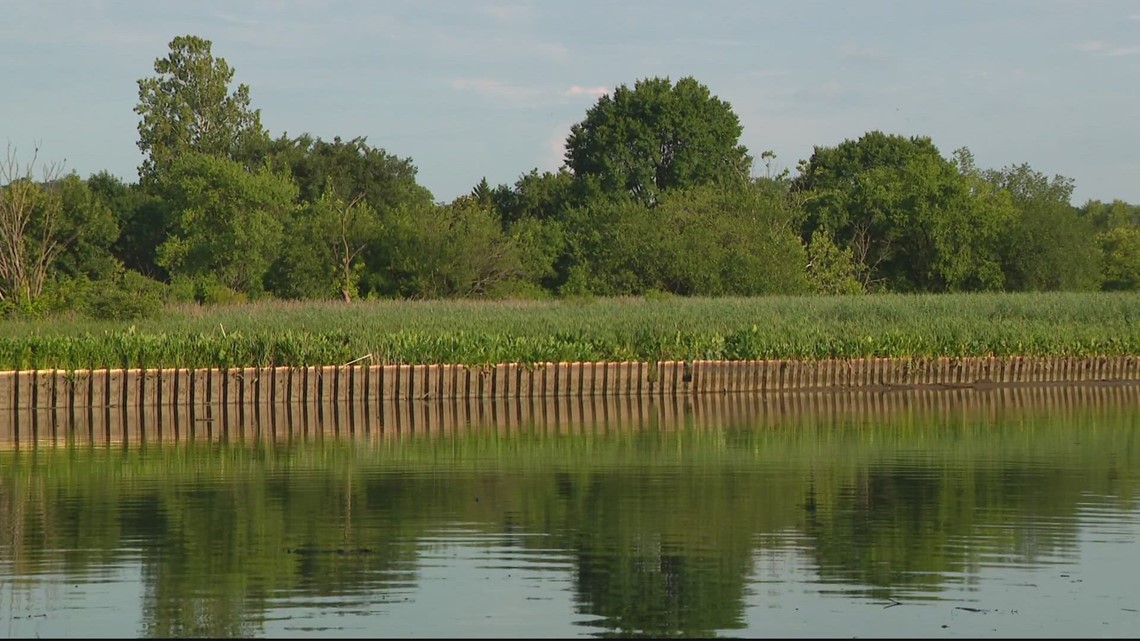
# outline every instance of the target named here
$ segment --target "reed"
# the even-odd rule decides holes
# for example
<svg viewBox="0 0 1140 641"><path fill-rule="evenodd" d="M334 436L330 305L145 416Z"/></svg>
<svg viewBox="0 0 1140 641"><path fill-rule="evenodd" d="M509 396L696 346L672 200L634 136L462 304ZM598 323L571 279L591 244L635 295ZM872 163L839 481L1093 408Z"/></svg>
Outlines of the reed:
<svg viewBox="0 0 1140 641"><path fill-rule="evenodd" d="M807 359L875 357L998 356L1108 356L1140 354L1140 293L1040 293L1028 294L887 295L859 297L676 298L657 299L621 298L557 301L366 301L351 303L269 301L222 307L171 306L156 318L129 324L62 319L0 322L0 369L73 369L115 367L216 367L341 364L363 358L377 364L541 362L560 361Z"/></svg>

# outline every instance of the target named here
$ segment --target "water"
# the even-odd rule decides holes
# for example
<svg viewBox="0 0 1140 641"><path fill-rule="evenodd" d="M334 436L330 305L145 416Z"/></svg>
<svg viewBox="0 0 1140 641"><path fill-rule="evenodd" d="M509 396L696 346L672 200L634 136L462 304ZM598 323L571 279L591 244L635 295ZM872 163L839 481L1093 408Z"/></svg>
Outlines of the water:
<svg viewBox="0 0 1140 641"><path fill-rule="evenodd" d="M1140 386L1009 391L820 396L712 400L681 407L670 421L604 406L573 425L540 410L511 427L475 421L439 431L421 422L417 430L300 431L261 437L70 445L7 444L0 454L0 627L8 637L238 636L301 637L848 636L1131 637L1140 633L1140 504Z"/></svg>

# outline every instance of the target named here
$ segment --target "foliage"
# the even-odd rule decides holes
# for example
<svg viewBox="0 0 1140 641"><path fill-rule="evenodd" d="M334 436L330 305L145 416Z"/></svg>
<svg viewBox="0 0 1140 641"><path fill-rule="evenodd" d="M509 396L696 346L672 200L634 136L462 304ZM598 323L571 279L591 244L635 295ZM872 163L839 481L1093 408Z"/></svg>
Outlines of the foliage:
<svg viewBox="0 0 1140 641"><path fill-rule="evenodd" d="M114 277L116 262L111 252L111 247L120 234L114 214L98 195L90 189L87 183L74 174L69 174L59 181L58 189L62 208L58 233L62 238L69 239L52 270L63 275L76 276L82 275L95 280Z"/></svg>
<svg viewBox="0 0 1140 641"><path fill-rule="evenodd" d="M140 180L147 185L161 179L181 155L191 153L223 157L253 168L267 143L267 134L260 123L260 111L250 108L249 86L241 84L231 93L230 86L235 71L223 59L212 56L211 41L192 35L177 36L170 42L168 56L155 60L154 71L158 75L138 80L139 102L134 111L140 115L138 146L145 157L139 169Z"/></svg>
<svg viewBox="0 0 1140 641"><path fill-rule="evenodd" d="M244 84L234 85L234 71L201 36L185 35L171 39L165 56L154 61L155 75L138 80L139 148L145 155L135 184L100 171L84 181L49 164L41 180L10 151L0 178L0 313L39 316L85 309L86 293L105 287L105 298L136 295L120 291L121 273L134 273L168 284L167 300L216 304L271 296L284 299L473 297L539 299L558 296L583 302L596 295L700 296L878 292L915 293L1116 289L1134 287L1131 229L1140 228L1140 205L1091 201L1078 210L1069 203L1074 182L1059 175L1050 179L1025 165L982 171L965 148L945 159L930 139L871 132L831 147L816 147L795 176L774 166L772 151L760 153L763 175L756 178L733 107L693 78L643 78L599 98L571 130L560 170L522 173L512 186L480 180L467 195L444 204L417 182L413 161L368 144L366 137L269 136Z"/></svg>
<svg viewBox="0 0 1140 641"><path fill-rule="evenodd" d="M374 286L381 292L416 298L431 298L453 296L482 296L501 283L523 280L537 280L538 274L528 274L525 268L542 269L542 260L541 229L514 237L504 232L494 212L470 197L461 197L451 204L422 207L402 207L385 217L379 243L386 251L373 253L369 272L378 278ZM518 240L534 241L521 252Z"/></svg>
<svg viewBox="0 0 1140 641"><path fill-rule="evenodd" d="M809 280L817 293L827 295L855 294L866 293L863 285L857 277L858 267L855 262L850 248L842 249L835 244L830 234L823 228L816 228L807 247Z"/></svg>
<svg viewBox="0 0 1140 641"><path fill-rule="evenodd" d="M59 179L60 167L54 164L40 165L37 148L29 162L21 163L16 150L9 145L5 157L0 160L0 302L6 301L16 308L33 309L61 259L69 251L73 252L63 264L74 268L93 267L101 240L108 236L105 212L87 198L82 183L77 177L69 176ZM43 182L34 180L36 170L43 171ZM84 258L88 259L88 264L80 265Z"/></svg>
<svg viewBox="0 0 1140 641"><path fill-rule="evenodd" d="M625 85L618 86L613 93L602 96L588 111L584 120L572 126L566 145L565 164L576 178L597 177L603 192L614 195L630 196L642 204L652 205L665 190L716 183L731 184L747 179L752 164L746 148L739 144L742 127L730 104L711 95L708 88L689 76L673 83L667 78L656 77L638 80L632 89Z"/></svg>
<svg viewBox="0 0 1140 641"><path fill-rule="evenodd" d="M555 173L547 172L541 174L535 169L519 178L513 187L502 185L491 191L490 198L505 227L525 219L552 220L562 220L565 209L574 201L574 189L573 176L564 168Z"/></svg>
<svg viewBox="0 0 1140 641"><path fill-rule="evenodd" d="M905 138L876 131L831 148L817 147L793 184L793 190L803 195L806 216L802 234L807 243L818 228L827 230L838 247L851 250L864 288L906 292L972 291L1001 288L1002 284L998 247L1012 213L1008 199L964 175L950 162L942 157L929 138Z"/></svg>
<svg viewBox="0 0 1140 641"><path fill-rule="evenodd" d="M1118 226L1097 235L1104 257L1103 288L1107 290L1140 290L1140 226Z"/></svg>
<svg viewBox="0 0 1140 641"><path fill-rule="evenodd" d="M285 233L281 249L267 276L267 289L276 295L286 298L323 298L338 296L347 301L357 297L359 293L359 283L365 267L363 254L370 244L374 244L382 226L379 216L361 195L348 203L328 191L317 200L294 209L285 224Z"/></svg>
<svg viewBox="0 0 1140 641"><path fill-rule="evenodd" d="M284 221L294 202L296 189L289 180L264 169L250 174L236 162L220 157L189 153L181 156L171 165L166 183L166 199L172 211L172 226L168 237L158 249L158 262L172 274L194 277L213 275L224 285L236 291L257 296L263 289L263 278L281 245Z"/></svg>
<svg viewBox="0 0 1140 641"><path fill-rule="evenodd" d="M1059 176L1050 179L1025 164L982 173L988 182L1011 196L1016 214L1003 243L1003 267L1007 287L1016 291L1091 290L1099 287L1101 274L1099 253L1092 224L1069 204L1074 185L1072 180Z"/></svg>
<svg viewBox="0 0 1140 641"><path fill-rule="evenodd" d="M128 184L104 170L89 177L87 183L88 190L113 214L118 232L111 246L111 252L115 259L127 268L157 279L168 278L166 271L157 264L156 251L165 239L168 225L169 212L160 195L147 190L137 183Z"/></svg>
<svg viewBox="0 0 1140 641"><path fill-rule="evenodd" d="M417 206L431 204L432 198L430 191L416 183L416 169L410 159L401 159L381 149L368 145L365 137L358 137L345 141L337 136L330 142L305 134L292 139L284 135L272 141L269 147L269 163L274 170L291 176L298 188L298 203L316 203L323 197L338 198L348 203L360 197L377 212L385 212L404 205Z"/></svg>
<svg viewBox="0 0 1140 641"><path fill-rule="evenodd" d="M1090 200L1077 211L1082 218L1089 220L1096 230L1103 231L1124 226L1140 227L1140 205L1130 204L1118 199L1110 203L1106 203L1096 200Z"/></svg>
<svg viewBox="0 0 1140 641"><path fill-rule="evenodd" d="M150 279L136 272L128 270L119 270L115 278L92 290L81 310L86 317L97 320L126 321L133 321L157 316L163 308L166 289L162 283Z"/></svg>

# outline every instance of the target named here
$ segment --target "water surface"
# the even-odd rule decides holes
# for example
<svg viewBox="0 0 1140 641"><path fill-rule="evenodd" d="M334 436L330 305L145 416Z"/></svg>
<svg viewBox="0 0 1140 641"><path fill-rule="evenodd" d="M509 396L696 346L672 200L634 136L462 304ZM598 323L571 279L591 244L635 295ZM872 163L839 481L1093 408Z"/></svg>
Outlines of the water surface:
<svg viewBox="0 0 1140 641"><path fill-rule="evenodd" d="M1120 386L828 396L732 397L635 411L615 406L572 412L503 408L438 428L422 418L416 427L317 425L256 437L218 425L208 438L167 441L9 443L0 455L0 625L7 636L540 637L593 636L1134 636L1140 632L1140 596L1134 588L1140 565L1140 387Z"/></svg>

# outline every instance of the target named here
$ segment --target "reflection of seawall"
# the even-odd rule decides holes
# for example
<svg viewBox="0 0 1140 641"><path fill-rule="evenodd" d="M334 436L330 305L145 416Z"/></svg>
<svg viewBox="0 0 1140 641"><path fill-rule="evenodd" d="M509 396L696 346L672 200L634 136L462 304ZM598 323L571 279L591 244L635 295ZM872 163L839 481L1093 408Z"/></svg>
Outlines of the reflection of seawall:
<svg viewBox="0 0 1140 641"><path fill-rule="evenodd" d="M376 440L462 433L487 428L503 434L538 431L549 433L589 433L616 430L673 430L690 426L715 429L731 426L767 427L846 423L943 422L950 416L991 423L1008 411L1036 410L1061 418L1082 407L1140 408L1140 386L1134 382L1094 382L1050 384L829 389L681 395L624 394L462 398L430 398L366 401L364 394L278 396L223 403L217 394L195 402L95 406L91 403L63 407L11 408L0 410L0 448L36 444L44 445L253 440L284 441L326 437Z"/></svg>

